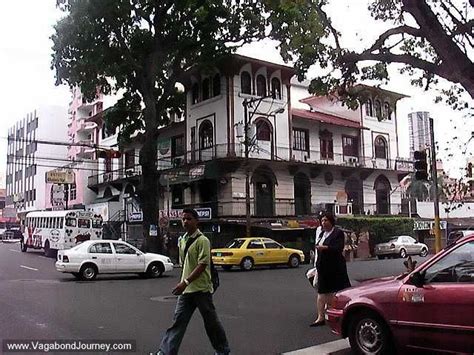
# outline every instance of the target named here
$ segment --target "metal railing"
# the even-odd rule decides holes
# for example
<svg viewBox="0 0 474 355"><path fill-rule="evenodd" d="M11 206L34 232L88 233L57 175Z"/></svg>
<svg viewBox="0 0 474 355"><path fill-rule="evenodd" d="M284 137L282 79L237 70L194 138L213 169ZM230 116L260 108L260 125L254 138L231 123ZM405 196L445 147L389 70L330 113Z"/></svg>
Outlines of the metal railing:
<svg viewBox="0 0 474 355"><path fill-rule="evenodd" d="M318 150L299 151L279 146L273 147L265 142L256 141L258 142L252 145L249 155L249 159L254 159L276 161L298 162L339 167L405 171L406 172L412 171L412 162L406 159L383 159L365 156L353 156L340 153L325 154ZM157 159L157 170L161 171L175 168L179 168L187 164L204 163L215 159L234 158L245 159L245 146L241 143L236 143L231 145L225 144L215 145L209 148L188 151L179 156L163 155ZM129 168L123 168L89 177L89 186L119 180L141 174L141 167L137 165Z"/></svg>

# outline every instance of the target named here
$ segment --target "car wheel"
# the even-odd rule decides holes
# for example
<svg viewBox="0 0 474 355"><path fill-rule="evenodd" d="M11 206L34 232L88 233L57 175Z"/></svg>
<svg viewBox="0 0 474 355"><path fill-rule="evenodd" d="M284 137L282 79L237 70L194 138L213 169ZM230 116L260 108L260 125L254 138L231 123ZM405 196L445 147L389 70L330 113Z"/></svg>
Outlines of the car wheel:
<svg viewBox="0 0 474 355"><path fill-rule="evenodd" d="M249 271L253 269L254 263L253 259L249 257L244 257L246 258L243 258L240 264L241 269L245 271Z"/></svg>
<svg viewBox="0 0 474 355"><path fill-rule="evenodd" d="M163 273L164 272L164 268L162 264L157 262L153 262L148 266L147 271L146 273L149 278L156 278L160 277Z"/></svg>
<svg viewBox="0 0 474 355"><path fill-rule="evenodd" d="M299 267L300 261L300 259L298 255L294 254L290 256L288 263L289 267L294 268L295 268Z"/></svg>
<svg viewBox="0 0 474 355"><path fill-rule="evenodd" d="M98 273L97 267L93 264L86 264L82 266L80 272L79 271L80 277L81 279L85 281L90 281L95 279Z"/></svg>
<svg viewBox="0 0 474 355"><path fill-rule="evenodd" d="M232 269L232 265L222 265L222 269L228 271Z"/></svg>
<svg viewBox="0 0 474 355"><path fill-rule="evenodd" d="M395 353L394 344L393 345L391 334L389 329L383 320L377 315L371 312L363 312L355 315L351 321L349 327L349 341L353 352L357 354L391 354Z"/></svg>
<svg viewBox="0 0 474 355"><path fill-rule="evenodd" d="M377 258L381 260L385 258L383 255L378 255Z"/></svg>
<svg viewBox="0 0 474 355"><path fill-rule="evenodd" d="M21 252L26 252L28 248L26 244L25 244L23 240L20 241L20 246Z"/></svg>
<svg viewBox="0 0 474 355"><path fill-rule="evenodd" d="M423 248L420 253L421 258L422 257L426 257L428 254L428 250L424 248Z"/></svg>
<svg viewBox="0 0 474 355"><path fill-rule="evenodd" d="M406 250L402 248L399 253L400 257L402 258L406 258L407 254Z"/></svg>

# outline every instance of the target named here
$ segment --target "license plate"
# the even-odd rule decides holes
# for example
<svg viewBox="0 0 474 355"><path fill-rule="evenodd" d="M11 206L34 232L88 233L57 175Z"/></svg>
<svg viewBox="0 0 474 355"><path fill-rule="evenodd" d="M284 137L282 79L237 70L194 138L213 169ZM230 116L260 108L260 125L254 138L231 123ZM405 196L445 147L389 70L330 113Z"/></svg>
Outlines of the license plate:
<svg viewBox="0 0 474 355"><path fill-rule="evenodd" d="M219 253L215 253L217 254L215 255L219 257L223 255L222 254L218 252Z"/></svg>

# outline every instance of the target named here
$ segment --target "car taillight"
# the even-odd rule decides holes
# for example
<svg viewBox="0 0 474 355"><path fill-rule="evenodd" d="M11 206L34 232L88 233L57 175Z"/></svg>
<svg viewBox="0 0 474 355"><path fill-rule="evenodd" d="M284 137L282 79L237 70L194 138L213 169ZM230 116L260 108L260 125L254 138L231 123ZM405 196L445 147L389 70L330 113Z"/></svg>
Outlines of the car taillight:
<svg viewBox="0 0 474 355"><path fill-rule="evenodd" d="M62 260L62 262L69 262L69 260L67 256L65 255L63 255Z"/></svg>
<svg viewBox="0 0 474 355"><path fill-rule="evenodd" d="M393 245L392 243L390 246L391 249L394 249L395 247L394 243Z"/></svg>

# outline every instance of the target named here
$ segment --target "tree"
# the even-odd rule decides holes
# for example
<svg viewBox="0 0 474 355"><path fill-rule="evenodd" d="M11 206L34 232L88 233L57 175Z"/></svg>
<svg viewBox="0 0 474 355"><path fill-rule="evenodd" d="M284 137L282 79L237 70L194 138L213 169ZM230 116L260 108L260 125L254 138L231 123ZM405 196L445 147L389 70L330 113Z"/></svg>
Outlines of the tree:
<svg viewBox="0 0 474 355"><path fill-rule="evenodd" d="M330 0L301 1L291 0L278 2L269 0L265 2L270 15L269 20L272 25L271 36L281 42L281 53L286 60L295 60L301 78L312 64L318 65L329 73L312 81L311 89L315 93L321 95L334 92L343 97L348 105L357 106L359 95L351 89L358 80L370 79L383 80L389 78L387 64L398 63L405 65L401 71L411 74L412 84L427 88L438 82L438 78L444 78L456 85L449 89L441 90L449 104L458 109L464 108L468 104L459 100L459 94L464 90L474 99L474 65L472 61L474 42L473 28L474 24L473 13L474 1L460 0L372 0L369 7L373 18L394 25L379 35L378 39L364 50L358 52L344 48L340 44L341 34L334 26L325 9Z"/></svg>
<svg viewBox="0 0 474 355"><path fill-rule="evenodd" d="M53 37L53 53L52 66L56 72L57 84L66 83L72 87L78 84L87 99L93 99L99 89L105 94L121 91L124 96L105 115L106 122L120 127L119 141L124 142L136 131L142 132L143 142L139 159L142 170L141 184L137 192L143 212L143 221L146 244L144 249L161 251L161 239L148 237L149 225L157 225L158 213L158 195L157 146L158 128L168 123L171 112L180 111L182 102L176 86L183 74L194 66L205 66L239 46L252 40L262 38L264 34L264 23L260 1L172 0L153 1L149 0L57 0L58 5L65 15L56 25Z"/></svg>

